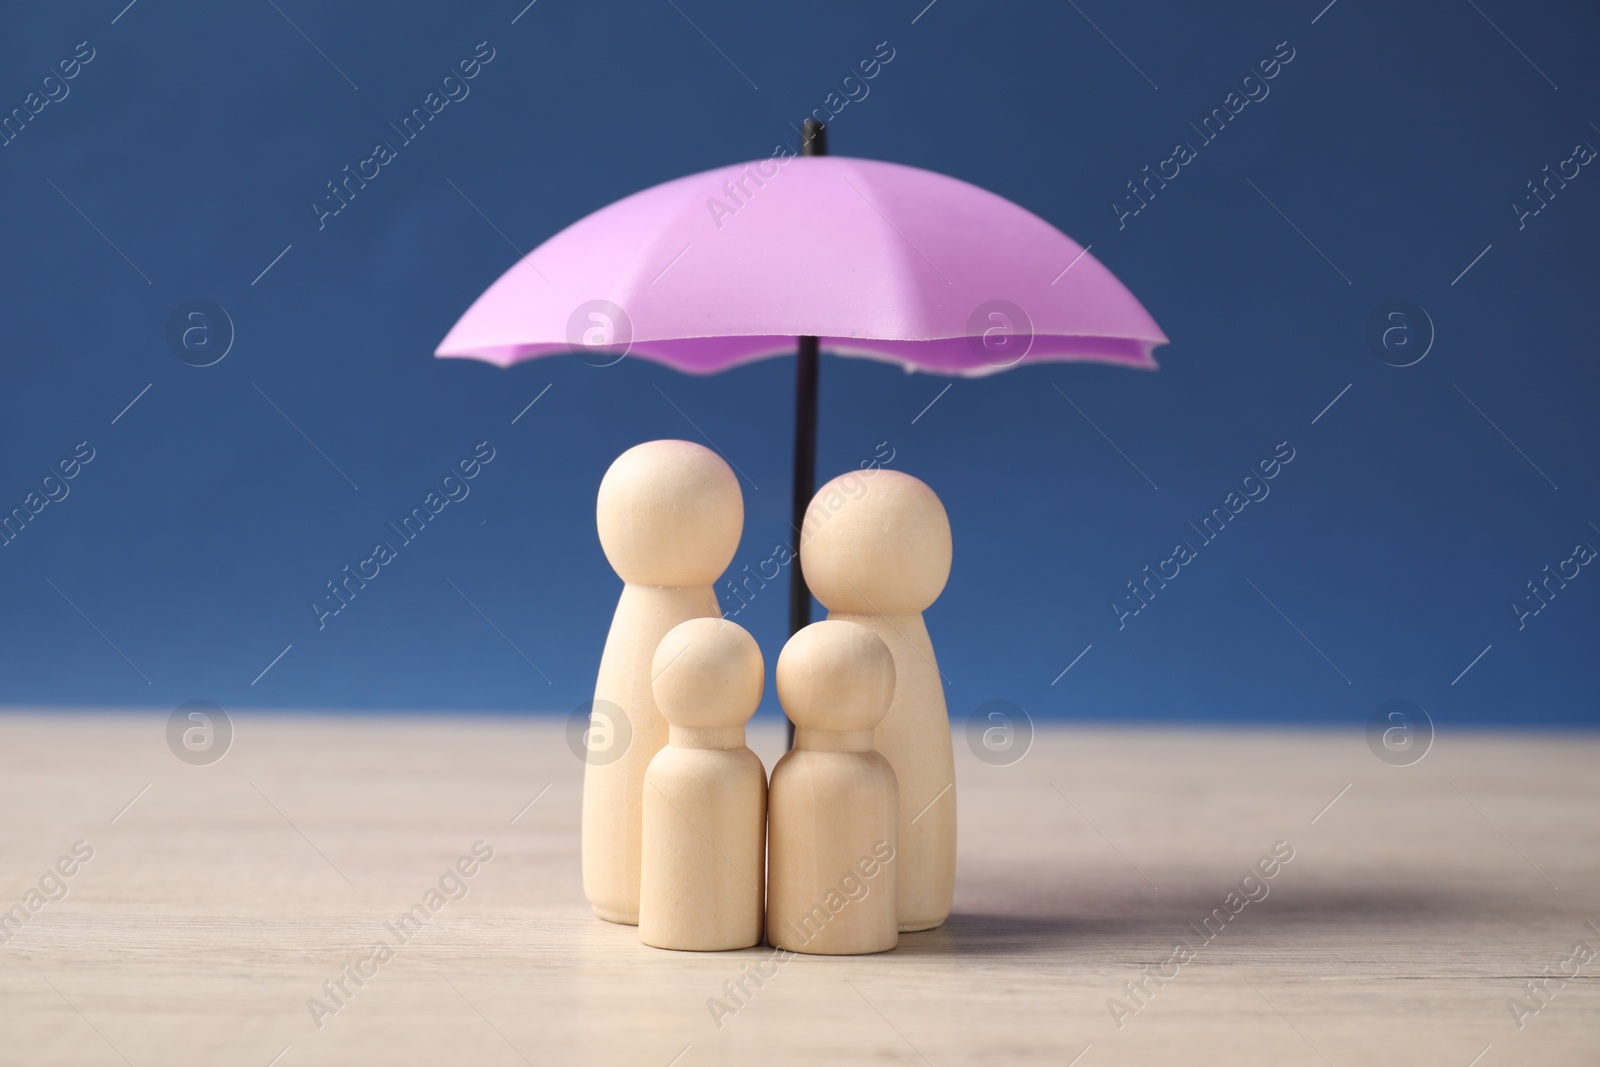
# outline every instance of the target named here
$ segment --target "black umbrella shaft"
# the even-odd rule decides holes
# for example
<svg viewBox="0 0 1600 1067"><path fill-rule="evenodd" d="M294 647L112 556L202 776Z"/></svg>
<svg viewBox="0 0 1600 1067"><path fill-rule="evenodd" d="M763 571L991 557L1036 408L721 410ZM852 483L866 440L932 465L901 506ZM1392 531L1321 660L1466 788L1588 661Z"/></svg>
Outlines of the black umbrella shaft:
<svg viewBox="0 0 1600 1067"><path fill-rule="evenodd" d="M792 636L811 622L811 595L803 574L800 558L804 518L814 493L819 363L819 338L804 336L798 338L792 498L793 557L791 565L789 629ZM827 153L826 127L815 119L809 118L804 121L800 149L803 156L821 156ZM791 720L787 724L787 747L793 747L794 727Z"/></svg>
<svg viewBox="0 0 1600 1067"><path fill-rule="evenodd" d="M814 492L819 350L817 337L801 337L798 342L792 507L795 556L791 570L790 635L796 633L811 622L811 597L799 562L804 517Z"/></svg>
<svg viewBox="0 0 1600 1067"><path fill-rule="evenodd" d="M800 562L802 547L804 518L814 493L819 357L819 340L815 337L798 338L792 507L793 557L790 566L790 605L789 630L791 636L811 622L811 596ZM793 725L791 721L787 727L790 748L793 741Z"/></svg>

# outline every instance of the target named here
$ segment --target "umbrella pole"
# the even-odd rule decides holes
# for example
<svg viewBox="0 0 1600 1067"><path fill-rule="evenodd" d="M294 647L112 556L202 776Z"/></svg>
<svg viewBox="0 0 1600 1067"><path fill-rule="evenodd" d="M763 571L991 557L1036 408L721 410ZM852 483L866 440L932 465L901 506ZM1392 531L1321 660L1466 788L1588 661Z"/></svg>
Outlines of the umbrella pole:
<svg viewBox="0 0 1600 1067"><path fill-rule="evenodd" d="M791 637L811 622L811 597L800 562L803 521L815 490L815 466L819 365L819 338L799 336L797 348L792 511L792 525L795 541L790 576L789 632ZM801 156L821 156L827 154L826 126L813 118L806 118L803 123L800 151ZM786 748L793 748L794 723L786 718Z"/></svg>
<svg viewBox="0 0 1600 1067"><path fill-rule="evenodd" d="M800 564L803 520L814 492L815 476L815 454L819 360L819 340L815 337L800 337L798 341L792 511L795 542L791 566L789 627L791 636L809 624L811 619L811 595ZM794 723L786 720L787 747L793 748Z"/></svg>

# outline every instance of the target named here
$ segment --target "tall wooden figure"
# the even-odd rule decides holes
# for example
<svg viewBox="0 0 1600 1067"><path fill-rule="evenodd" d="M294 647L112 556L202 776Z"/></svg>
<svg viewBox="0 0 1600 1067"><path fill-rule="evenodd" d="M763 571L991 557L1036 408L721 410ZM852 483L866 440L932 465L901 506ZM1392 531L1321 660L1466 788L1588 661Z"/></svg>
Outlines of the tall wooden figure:
<svg viewBox="0 0 1600 1067"><path fill-rule="evenodd" d="M736 475L718 455L697 444L675 440L645 442L625 452L607 470L598 493L597 526L606 557L624 584L601 659L587 744L582 817L582 864L584 891L596 915L613 922L637 925L640 884L643 781L648 764L666 741L667 725L657 709L652 690L652 660L662 638L675 626L689 619L721 615L712 585L730 563L742 532L743 502Z"/></svg>
<svg viewBox="0 0 1600 1067"><path fill-rule="evenodd" d="M760 942L763 928L767 781L762 761L745 745L745 725L760 703L764 678L763 658L753 637L728 620L706 618L680 623L665 636L654 656L654 689L657 705L670 726L668 742L649 763L644 782L639 934L643 943L665 949L712 951L748 948Z"/></svg>
<svg viewBox="0 0 1600 1067"><path fill-rule="evenodd" d="M895 693L895 668L889 648L866 627L834 619L812 624L790 638L775 668L780 701L795 725L795 745L773 769L769 797L770 843L766 938L776 948L814 954L862 954L891 950L898 942L896 907L898 792L894 771L873 746L873 729L885 714Z"/></svg>
<svg viewBox="0 0 1600 1067"><path fill-rule="evenodd" d="M883 468L869 473L850 473L825 484L815 495L803 523L801 559L805 581L832 618L853 621L873 630L891 649L897 677L893 703L876 730L876 746L893 767L899 784L898 922L902 933L941 926L951 911L954 884L957 818L952 743L942 679L921 613L933 604L945 586L952 562L952 539L947 514L935 493L916 477Z"/></svg>

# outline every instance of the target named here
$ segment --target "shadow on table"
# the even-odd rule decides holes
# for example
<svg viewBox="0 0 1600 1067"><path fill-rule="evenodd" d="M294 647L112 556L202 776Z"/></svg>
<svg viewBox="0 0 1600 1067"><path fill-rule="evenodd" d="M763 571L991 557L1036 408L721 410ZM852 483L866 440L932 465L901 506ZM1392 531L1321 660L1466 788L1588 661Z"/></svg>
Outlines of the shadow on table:
<svg viewBox="0 0 1600 1067"><path fill-rule="evenodd" d="M1168 903L1147 901L1144 910L1068 915L955 913L938 929L901 935L898 954L933 956L1016 956L1042 953L1101 950L1108 945L1124 946L1183 939L1192 944L1205 938L1202 926L1215 908L1227 913L1220 896L1213 900L1187 895ZM1441 886L1406 888L1390 886L1365 890L1334 888L1266 898L1248 905L1224 924L1213 918L1210 927L1220 939L1269 934L1277 938L1296 928L1325 933L1343 928L1392 926L1409 931L1426 924L1458 924L1466 918L1503 915L1507 906L1527 910L1531 900L1520 894L1467 893Z"/></svg>

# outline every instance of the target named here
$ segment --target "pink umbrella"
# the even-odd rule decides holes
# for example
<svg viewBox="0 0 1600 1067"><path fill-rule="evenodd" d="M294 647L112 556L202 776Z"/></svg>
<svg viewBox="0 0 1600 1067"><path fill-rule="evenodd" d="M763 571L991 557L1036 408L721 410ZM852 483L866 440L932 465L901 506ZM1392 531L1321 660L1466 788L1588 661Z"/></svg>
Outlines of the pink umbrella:
<svg viewBox="0 0 1600 1067"><path fill-rule="evenodd" d="M1151 350L1168 339L1132 294L1086 249L1026 209L976 186L930 171L881 161L826 156L824 129L807 119L801 157L783 156L712 170L657 185L609 205L556 234L508 270L478 299L441 342L437 356L479 358L502 366L580 348L589 362L614 362L629 353L702 375L798 348L794 505L796 531L813 494L818 351L883 360L913 369L974 378L1024 363L1089 360L1154 370ZM799 565L791 567L791 630L809 623L810 598Z"/></svg>

